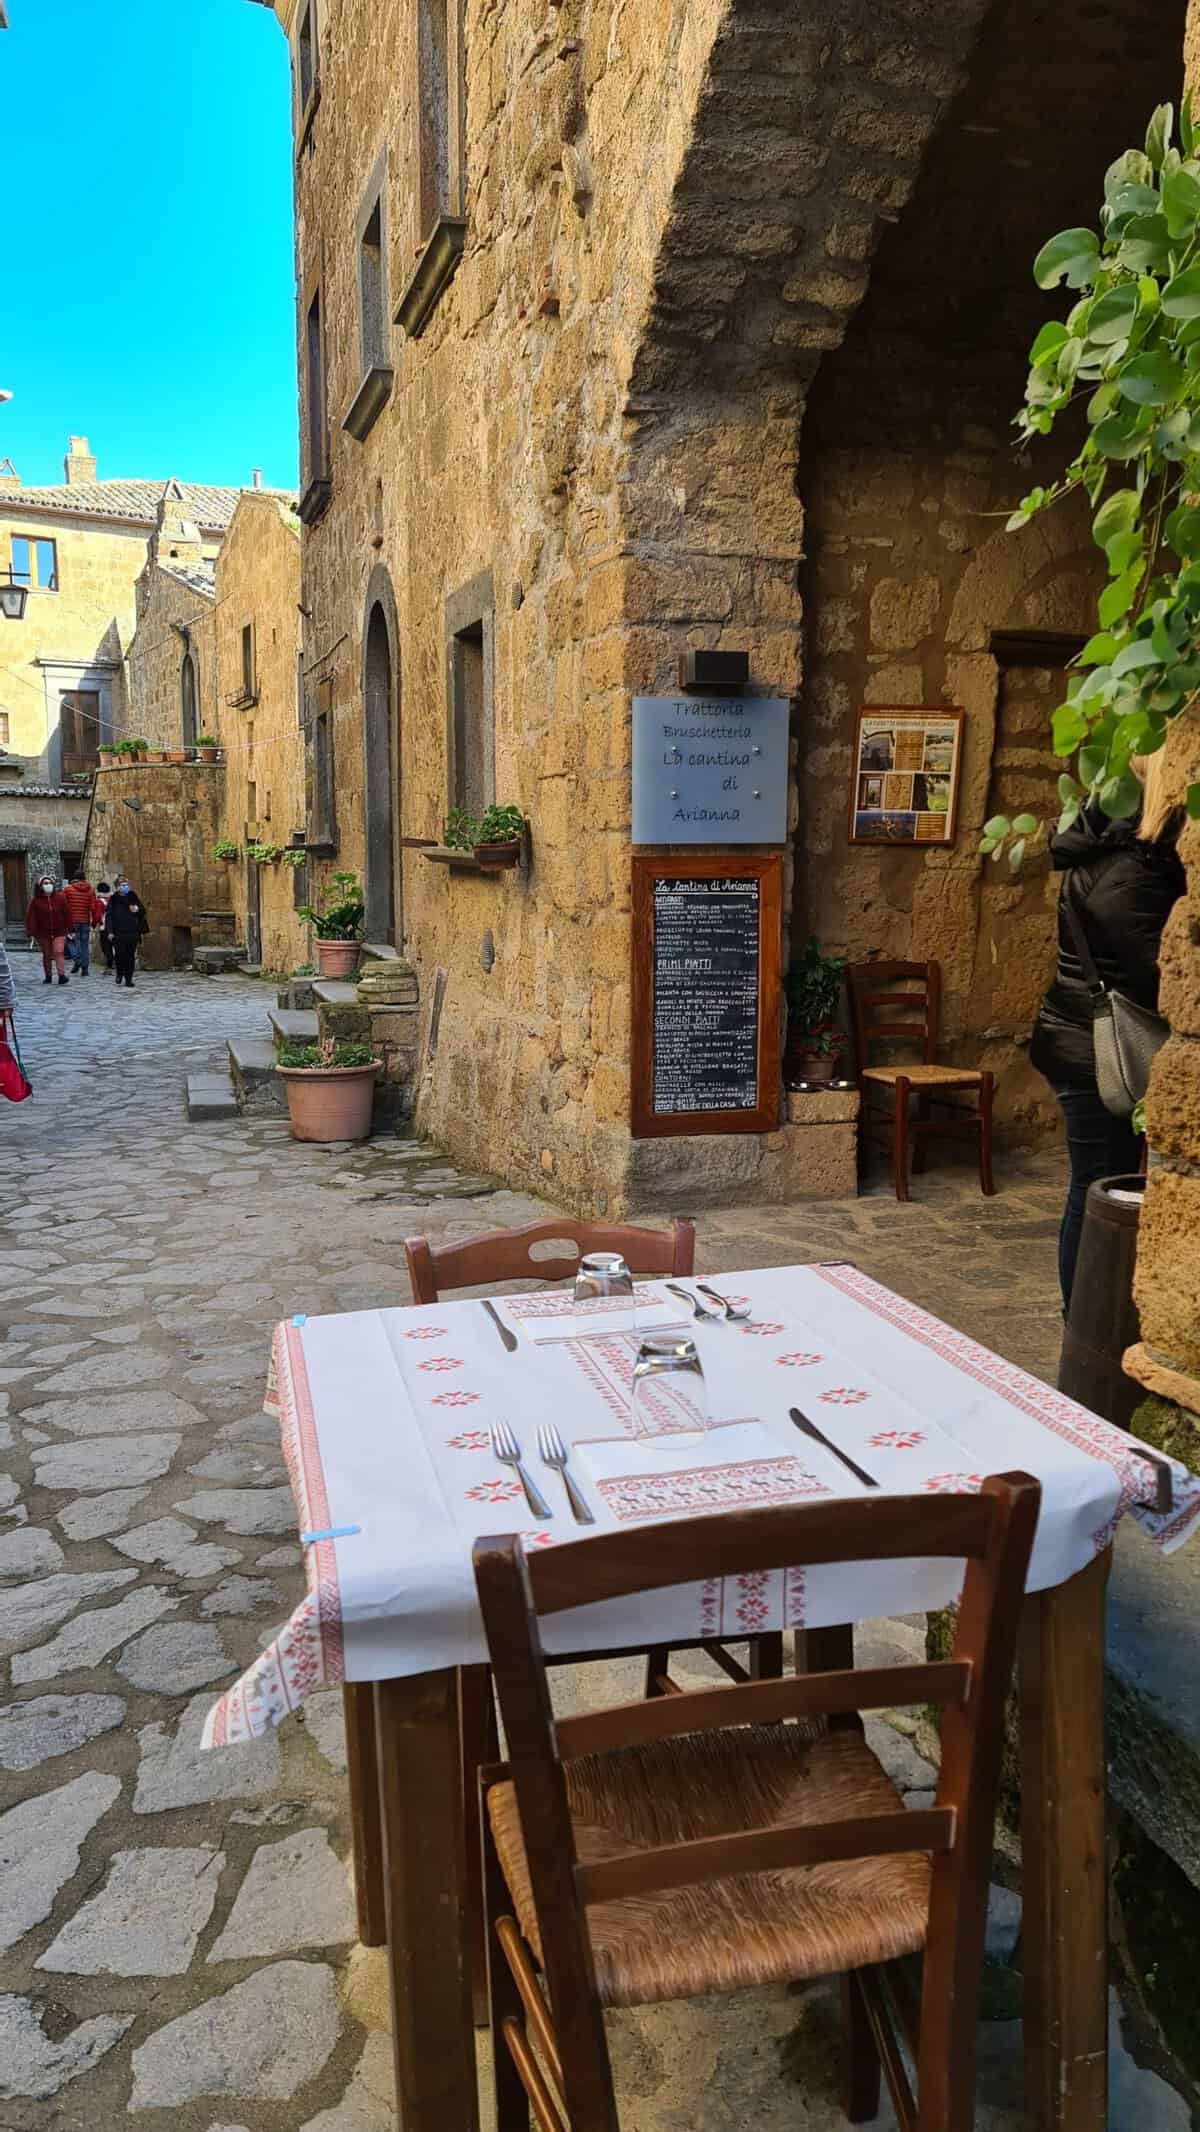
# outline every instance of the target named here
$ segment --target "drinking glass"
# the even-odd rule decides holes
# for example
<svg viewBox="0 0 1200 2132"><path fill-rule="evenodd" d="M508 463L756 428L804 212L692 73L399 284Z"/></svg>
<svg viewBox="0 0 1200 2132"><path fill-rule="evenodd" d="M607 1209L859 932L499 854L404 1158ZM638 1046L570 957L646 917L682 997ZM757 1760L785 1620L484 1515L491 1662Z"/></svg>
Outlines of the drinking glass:
<svg viewBox="0 0 1200 2132"><path fill-rule="evenodd" d="M669 1331L645 1334L640 1341L632 1379L630 1430L633 1441L645 1447L661 1450L674 1445L684 1447L704 1441L709 1425L709 1404L704 1372L694 1340Z"/></svg>
<svg viewBox="0 0 1200 2132"><path fill-rule="evenodd" d="M633 1277L622 1255L614 1252L594 1252L581 1256L575 1279L573 1309L579 1315L600 1314L613 1331L629 1331L635 1328L635 1291Z"/></svg>

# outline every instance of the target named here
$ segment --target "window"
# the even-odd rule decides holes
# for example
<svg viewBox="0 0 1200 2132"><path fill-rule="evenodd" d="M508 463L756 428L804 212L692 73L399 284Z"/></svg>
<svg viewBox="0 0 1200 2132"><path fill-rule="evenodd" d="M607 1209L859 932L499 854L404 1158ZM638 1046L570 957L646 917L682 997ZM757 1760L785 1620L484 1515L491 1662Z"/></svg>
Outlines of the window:
<svg viewBox="0 0 1200 2132"><path fill-rule="evenodd" d="M303 522L312 523L327 506L330 493L328 424L324 348L323 309L319 284L311 294L306 317L305 334L305 438L307 484L299 506L299 514Z"/></svg>
<svg viewBox="0 0 1200 2132"><path fill-rule="evenodd" d="M240 635L241 689L240 694L242 703L252 703L257 700L255 665L254 627L252 622L243 624Z"/></svg>
<svg viewBox="0 0 1200 2132"><path fill-rule="evenodd" d="M378 156L357 214L360 384L343 418L343 427L361 441L367 435L391 393L393 378L389 341L390 326L387 299L386 150Z"/></svg>
<svg viewBox="0 0 1200 2132"><path fill-rule="evenodd" d="M450 211L450 63L449 40L451 0L418 0L419 164L419 238L426 240L440 218Z"/></svg>
<svg viewBox="0 0 1200 2132"><path fill-rule="evenodd" d="M310 842L316 845L333 845L336 839L332 712L331 708L320 711L314 718L310 730L310 791L309 796Z"/></svg>
<svg viewBox="0 0 1200 2132"><path fill-rule="evenodd" d="M378 195L361 234L359 254L360 296L360 337L363 370L386 362L387 348L383 262L382 200Z"/></svg>
<svg viewBox="0 0 1200 2132"><path fill-rule="evenodd" d="M256 828L258 819L257 814L257 789L255 781L248 779L246 790L246 819L248 828Z"/></svg>
<svg viewBox="0 0 1200 2132"><path fill-rule="evenodd" d="M295 73L297 97L296 129L298 146L302 145L318 101L320 88L319 45L316 15L316 0L304 0L300 13L297 33Z"/></svg>
<svg viewBox="0 0 1200 2132"><path fill-rule="evenodd" d="M100 699L98 691L76 690L62 692L60 699L59 733L60 737L60 775L65 779L86 774L97 766L100 713Z"/></svg>
<svg viewBox="0 0 1200 2132"><path fill-rule="evenodd" d="M181 694L182 742L183 747L194 747L198 736L196 671L194 657L190 649L185 652L181 668L180 684Z"/></svg>
<svg viewBox="0 0 1200 2132"><path fill-rule="evenodd" d="M53 540L14 535L11 539L11 557L10 568L13 581L30 589L58 591L56 544Z"/></svg>
<svg viewBox="0 0 1200 2132"><path fill-rule="evenodd" d="M449 672L449 803L477 815L494 802L493 594L491 573L487 571L447 601Z"/></svg>
<svg viewBox="0 0 1200 2132"><path fill-rule="evenodd" d="M7 747L10 739L10 714L4 710L0 710L0 747Z"/></svg>
<svg viewBox="0 0 1200 2132"><path fill-rule="evenodd" d="M419 337L461 257L465 240L466 158L465 148L466 72L463 0L417 0L418 123L417 128L416 242L420 253L394 314L410 339Z"/></svg>

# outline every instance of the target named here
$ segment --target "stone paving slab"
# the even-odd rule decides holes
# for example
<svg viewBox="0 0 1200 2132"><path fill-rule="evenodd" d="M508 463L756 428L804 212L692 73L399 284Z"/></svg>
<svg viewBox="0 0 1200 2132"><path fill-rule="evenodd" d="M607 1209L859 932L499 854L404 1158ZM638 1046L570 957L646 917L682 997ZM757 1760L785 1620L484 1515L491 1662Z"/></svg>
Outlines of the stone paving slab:
<svg viewBox="0 0 1200 2132"><path fill-rule="evenodd" d="M259 1409L271 1324L295 1311L364 1307L405 1297L403 1237L419 1228L437 1240L542 1214L538 1201L455 1173L439 1151L385 1138L341 1152L296 1144L272 1114L189 1124L180 1101L179 1076L223 1075L229 1043L260 1043L271 992L245 977L147 973L132 996L80 985L44 1001L37 973L16 957L21 1039L36 1095L4 1122L18 1160L0 1171L0 1367L0 1526L0 1610L14 1593L19 1619L46 1622L0 1674L0 1859L15 1858L18 1889L0 1999L1 2132L104 2132L126 2121L187 2132L393 2132L382 1957L352 1944L341 1695L326 1691L266 1740L205 1756L197 1744L219 1667L240 1671L303 1593L303 1571L274 1425ZM709 1272L800 1258L846 1257L1048 1376L1057 1352L1052 1230L1061 1180L1055 1159L1001 1169L1001 1197L983 1204L966 1173L930 1171L905 1209L881 1190L845 1204L706 1215L699 1224L699 1265ZM612 2031L627 2122L645 2132L832 2132L840 2125L830 1995L776 1993L619 2016ZM982 2132L1017 2132L1019 2037L1009 2022L984 2027ZM1126 2057L1113 2030L1122 2131L1175 2132L1181 2100ZM878 1733L909 1798L921 1797L931 1773L909 1738ZM1003 1890L994 1897L993 1944L1011 1952L1018 1916ZM595 1680L561 1676L555 1696L595 1697ZM72 1267L105 1265L103 1288L75 1283ZM895 1652L920 1631L887 1625ZM97 1591L55 1580L123 1579Z"/></svg>

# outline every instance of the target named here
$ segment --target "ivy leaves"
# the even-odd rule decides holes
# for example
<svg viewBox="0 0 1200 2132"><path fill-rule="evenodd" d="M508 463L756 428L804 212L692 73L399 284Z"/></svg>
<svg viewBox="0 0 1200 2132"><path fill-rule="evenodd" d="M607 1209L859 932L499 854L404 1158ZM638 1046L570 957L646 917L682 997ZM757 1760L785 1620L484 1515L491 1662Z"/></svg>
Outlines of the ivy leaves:
<svg viewBox="0 0 1200 2132"><path fill-rule="evenodd" d="M1141 788L1129 762L1162 746L1170 721L1200 702L1200 161L1189 99L1179 114L1178 146L1172 106L1162 105L1151 117L1143 149L1127 150L1106 172L1099 230L1063 230L1040 249L1032 269L1039 287L1075 292L1066 317L1044 323L1030 350L1025 403L1016 420L1021 442L1049 433L1065 408L1083 406L1087 429L1084 444L1056 482L1030 490L1007 522L1015 532L1064 495L1082 488L1092 507L1092 534L1105 559L1108 581L1097 602L1098 629L1082 651L1065 700L1052 716L1054 753L1077 761L1059 780L1060 828L1066 828L1089 803L1118 820L1137 814ZM985 827L980 850L1019 866L1033 818L994 817ZM1188 792L1189 811L1200 817L1200 786Z"/></svg>

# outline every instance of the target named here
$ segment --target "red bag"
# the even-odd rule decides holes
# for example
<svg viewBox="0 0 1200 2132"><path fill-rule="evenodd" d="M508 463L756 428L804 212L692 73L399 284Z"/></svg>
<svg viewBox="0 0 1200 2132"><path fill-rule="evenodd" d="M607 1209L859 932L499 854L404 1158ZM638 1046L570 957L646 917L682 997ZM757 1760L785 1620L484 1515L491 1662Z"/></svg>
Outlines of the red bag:
<svg viewBox="0 0 1200 2132"><path fill-rule="evenodd" d="M23 1071L15 1029L6 1011L0 1011L0 1096L14 1102L21 1102L33 1094L32 1085ZM11 1033L11 1044L7 1041L6 1032Z"/></svg>

